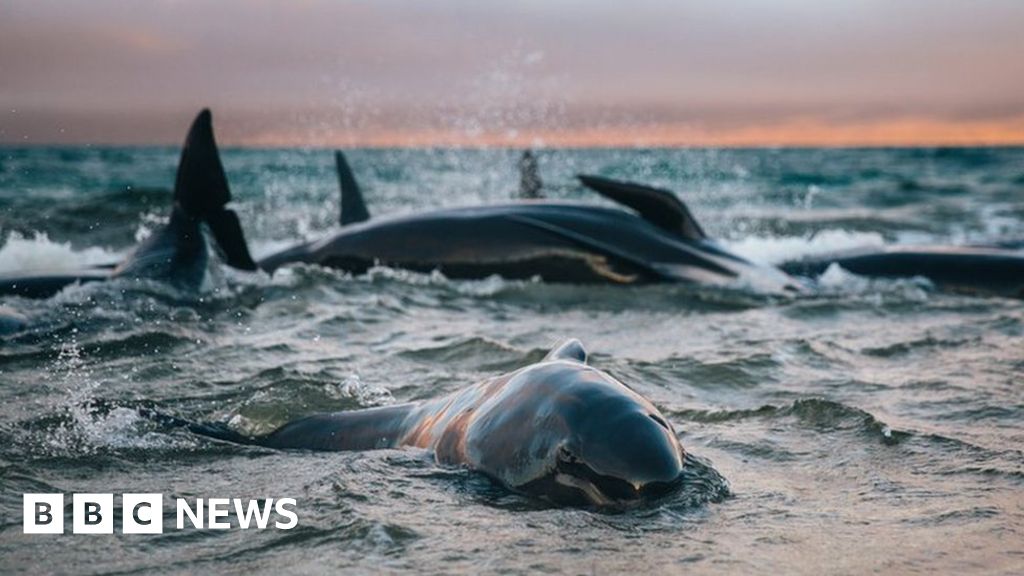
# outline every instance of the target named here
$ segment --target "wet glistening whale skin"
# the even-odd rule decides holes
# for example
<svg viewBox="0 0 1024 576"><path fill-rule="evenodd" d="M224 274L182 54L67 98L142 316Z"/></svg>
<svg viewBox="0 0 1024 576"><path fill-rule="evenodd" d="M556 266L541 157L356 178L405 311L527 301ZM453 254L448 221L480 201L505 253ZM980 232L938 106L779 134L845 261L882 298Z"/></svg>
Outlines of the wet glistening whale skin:
<svg viewBox="0 0 1024 576"><path fill-rule="evenodd" d="M151 411L147 415L167 425L186 428L194 433L230 442L279 449L345 451L410 447L431 449L438 463L464 466L484 474L515 491L563 505L630 507L671 494L682 482L684 452L669 421L650 402L608 374L587 365L587 352L577 340L569 340L549 353L542 361L479 383L438 399L369 409L314 415L290 422L268 434L251 438L221 424L196 423Z"/></svg>
<svg viewBox="0 0 1024 576"><path fill-rule="evenodd" d="M378 264L426 272L438 270L450 278L471 279L497 275L512 279L539 278L551 282L628 284L678 282L750 289L771 294L799 290L798 283L774 268L757 265L729 252L708 237L682 202L668 191L596 177L581 176L582 183L635 212L577 203L541 201L524 201L500 205L447 209L399 217L370 219L360 190L343 154L336 155L342 194L342 229L330 237L296 246L261 259L258 266L269 272L292 263L311 263L358 273Z"/></svg>

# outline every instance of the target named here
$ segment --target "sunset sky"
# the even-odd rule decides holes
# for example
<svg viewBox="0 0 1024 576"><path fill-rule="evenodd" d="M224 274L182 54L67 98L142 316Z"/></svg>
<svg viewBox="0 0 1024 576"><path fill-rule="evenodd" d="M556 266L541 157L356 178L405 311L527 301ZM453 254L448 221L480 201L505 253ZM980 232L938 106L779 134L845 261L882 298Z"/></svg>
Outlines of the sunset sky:
<svg viewBox="0 0 1024 576"><path fill-rule="evenodd" d="M1024 2L1017 0L950 1L946 0L736 0L728 2L669 0L520 0L513 2L474 0L309 0L273 2L260 0L90 0L86 1L0 0L0 143L178 143L192 115L204 105L214 109L219 138L226 144L323 146L390 145L866 145L1024 143Z"/></svg>

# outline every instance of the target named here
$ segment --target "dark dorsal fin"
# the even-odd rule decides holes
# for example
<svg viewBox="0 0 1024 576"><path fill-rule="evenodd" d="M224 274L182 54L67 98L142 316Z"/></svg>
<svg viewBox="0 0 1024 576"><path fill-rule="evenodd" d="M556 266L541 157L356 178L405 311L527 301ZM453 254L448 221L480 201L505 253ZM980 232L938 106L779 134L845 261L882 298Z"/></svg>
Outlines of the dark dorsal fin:
<svg viewBox="0 0 1024 576"><path fill-rule="evenodd" d="M545 356L545 360L573 360L585 364L587 361L587 352L583 345L578 339L572 338L564 342L552 350Z"/></svg>
<svg viewBox="0 0 1024 576"><path fill-rule="evenodd" d="M684 203L670 191L633 183L623 182L596 176L578 175L579 180L587 187L612 200L636 210L644 219L661 228L691 240L701 240L707 237Z"/></svg>
<svg viewBox="0 0 1024 576"><path fill-rule="evenodd" d="M226 264L244 270L255 270L256 266L250 255L237 215L224 207L231 199L230 191L213 133L211 112L204 108L193 122L183 147L175 184L174 197L177 207L189 217L207 222Z"/></svg>
<svg viewBox="0 0 1024 576"><path fill-rule="evenodd" d="M370 217L364 201L363 196L344 154L340 151L335 151L335 157L341 195L341 207L340 222L343 226L368 220Z"/></svg>
<svg viewBox="0 0 1024 576"><path fill-rule="evenodd" d="M210 213L220 209L230 201L231 197L227 181L214 138L211 112L204 108L195 119L186 138L182 151L175 182L174 197L175 201L188 216L201 219Z"/></svg>

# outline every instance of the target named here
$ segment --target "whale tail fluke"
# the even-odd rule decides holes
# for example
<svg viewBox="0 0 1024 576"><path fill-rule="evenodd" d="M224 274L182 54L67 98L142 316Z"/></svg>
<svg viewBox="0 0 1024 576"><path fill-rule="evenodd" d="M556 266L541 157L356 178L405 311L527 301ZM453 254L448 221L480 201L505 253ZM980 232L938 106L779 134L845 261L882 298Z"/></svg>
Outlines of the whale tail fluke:
<svg viewBox="0 0 1024 576"><path fill-rule="evenodd" d="M335 152L335 159L341 197L341 207L340 222L343 226L368 220L370 216L365 204L364 197L344 154L340 150Z"/></svg>
<svg viewBox="0 0 1024 576"><path fill-rule="evenodd" d="M204 109L197 116L190 129L183 148L175 182L174 197L176 208L192 219L206 222L221 254L228 265L242 270L256 270L257 266L251 258L237 214L224 206L231 200L230 191L213 133L212 116L208 109Z"/></svg>

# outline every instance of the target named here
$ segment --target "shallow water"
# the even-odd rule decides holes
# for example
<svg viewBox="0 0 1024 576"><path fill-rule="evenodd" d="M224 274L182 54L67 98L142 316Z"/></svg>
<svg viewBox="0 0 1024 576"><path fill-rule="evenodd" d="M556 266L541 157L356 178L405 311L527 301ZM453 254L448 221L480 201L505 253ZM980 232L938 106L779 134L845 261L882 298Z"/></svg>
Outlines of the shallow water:
<svg viewBox="0 0 1024 576"><path fill-rule="evenodd" d="M560 286L490 279L466 283L381 268L359 278L303 266L267 278L214 269L199 299L155 285L102 284L72 287L49 301L1 300L31 318L34 329L0 342L0 570L25 572L280 571L569 572L866 573L959 572L1020 573L1024 566L1024 302L938 293L922 281L875 282L835 273L811 296L783 300L670 286L630 288ZM228 419L245 430L262 431L300 414L433 397L539 359L547 348L570 335L583 339L595 364L635 387L670 417L697 470L687 490L652 507L615 514L552 508L505 491L472 472L438 466L421 451L313 454L235 447L159 429L137 416L136 406L150 406L197 419ZM651 182L678 190L708 231L753 258L769 261L835 248L891 242L989 242L1024 237L1024 149L921 150L686 150L542 151L540 169L554 196L600 203L570 182L573 172L590 171ZM163 216L177 157L175 149L0 149L0 271L114 261ZM28 492L160 492L169 497L296 497L299 527L289 531L167 531L161 536L25 536L21 530L21 494ZM338 207L331 154L321 150L228 150L223 156L241 216L258 254L332 229ZM513 151L354 151L349 159L364 184L371 213L384 214L505 200L516 188ZM698 469L706 464L727 479L729 488Z"/></svg>

